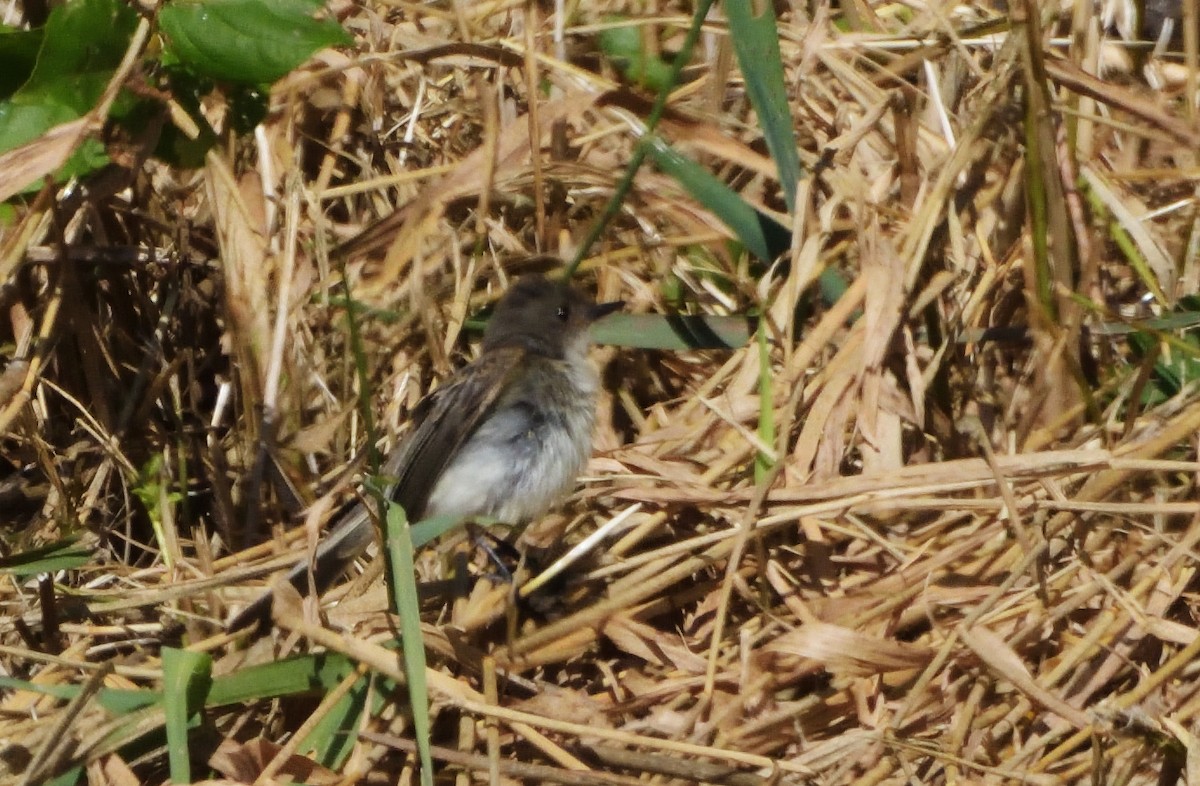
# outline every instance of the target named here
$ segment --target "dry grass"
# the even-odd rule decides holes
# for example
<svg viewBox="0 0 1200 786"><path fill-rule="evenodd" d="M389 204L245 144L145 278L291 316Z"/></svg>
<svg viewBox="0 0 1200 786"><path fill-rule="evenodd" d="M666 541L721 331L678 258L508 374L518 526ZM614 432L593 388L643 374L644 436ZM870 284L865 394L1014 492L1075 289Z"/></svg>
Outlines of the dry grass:
<svg viewBox="0 0 1200 786"><path fill-rule="evenodd" d="M1197 779L1200 637L1196 617L1200 400L1195 388L1142 405L1150 367L1097 325L1167 312L1199 283L1196 114L1184 96L1196 83L1195 58L1139 64L1099 36L1090 12L1055 18L1034 47L1020 30L971 39L949 3L883 7L854 34L791 11L779 23L792 107L806 166L790 264L764 272L731 255L720 225L668 178L648 169L584 266L588 285L640 312L742 313L766 305L775 445L759 439L761 349L687 353L598 349L607 380L594 459L578 495L523 538L544 562L616 515L628 518L556 588L515 606L507 587L480 580L465 600L429 604L426 628L443 783L485 782L489 766L518 783L754 783L1171 782ZM644 102L616 84L594 47L599 13L581 7L556 45L551 10L520 2L341 7L359 51L327 54L275 87L271 115L254 138L214 150L198 172L144 165L109 195L34 203L0 236L5 262L4 338L16 358L0 381L6 551L13 553L80 531L97 551L84 569L0 588L3 672L46 685L82 685L108 662L107 687L160 687L162 644L211 650L218 676L314 646L344 650L383 675L396 672L382 590L362 579L334 592L327 631L310 609L249 649L211 638L272 570L303 554L303 532L316 533L335 503L352 493L353 457L367 441L344 289L352 281L376 429L390 446L416 401L470 353L463 323L539 250L570 255L619 179ZM779 212L779 189L717 18L698 66L674 100L662 133L756 204ZM10 690L1 696L0 736L13 752L83 759L96 782L163 779L161 749L123 760L101 735L114 721L96 706ZM212 709L196 756L222 742L221 773L249 783L275 751L252 743L260 735L279 743L333 703L295 697ZM413 777L402 701L369 722L343 771L351 783ZM1032 162L1047 184L1048 301L1035 302L1035 229L1023 197ZM828 265L854 282L834 306L818 306L812 281ZM687 19L671 4L642 12L674 43ZM421 579L444 578L446 544L419 555ZM982 341L979 329L1028 324L1024 340ZM1043 120L1026 135L1022 94L1045 100ZM777 462L755 482L760 453Z"/></svg>

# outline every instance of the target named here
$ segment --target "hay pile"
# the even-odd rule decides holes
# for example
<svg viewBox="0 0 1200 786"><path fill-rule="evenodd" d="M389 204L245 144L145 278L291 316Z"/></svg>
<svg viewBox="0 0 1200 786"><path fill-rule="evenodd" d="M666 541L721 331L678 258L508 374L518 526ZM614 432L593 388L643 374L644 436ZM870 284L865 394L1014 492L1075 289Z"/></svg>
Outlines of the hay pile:
<svg viewBox="0 0 1200 786"><path fill-rule="evenodd" d="M523 783L752 783L1175 782L1197 771L1196 484L1200 398L1186 300L1200 282L1195 55L1173 59L1113 40L1087 10L1030 18L919 3L858 9L852 22L780 7L781 49L803 164L798 216L788 217L720 17L713 16L661 134L792 231L792 252L771 269L751 264L728 243L728 232L673 179L648 167L582 267L585 285L639 313L766 314L764 339L730 351L596 350L606 378L595 457L577 495L520 541L542 566L614 516L622 523L558 585L519 603L469 543L456 548L476 565L466 598L427 600L425 626L442 782L459 772ZM232 609L258 594L269 572L298 558L338 502L350 497L368 433L392 445L417 401L473 352L467 324L538 251L571 256L619 180L650 98L619 79L597 48L602 15L582 6L565 19L534 3L399 4L336 8L359 50L326 53L273 88L271 114L254 138L219 148L194 172L145 163L124 191L71 202L59 225L3 230L5 250L26 260L5 275L5 338L28 363L9 365L1 385L8 553L83 532L84 567L0 589L3 672L47 686L161 688L163 645L210 652L219 678L290 653L332 648L397 678L383 592L369 577L345 584L325 622L307 605L263 641L244 647L217 636ZM92 778L163 779L162 737L134 747L126 719L93 701L6 690L0 727L13 774L86 761ZM210 706L190 748L198 778L208 757L222 777L251 783L285 743L336 706L337 693ZM361 725L350 758L335 765L354 783L416 779L402 690ZM645 40L676 47L689 18L672 4L639 15ZM418 554L421 580L447 578L454 542ZM836 300L816 294L816 275L831 268L849 283ZM288 747L270 767L298 778L303 760ZM163 724L153 708L137 720L151 733Z"/></svg>

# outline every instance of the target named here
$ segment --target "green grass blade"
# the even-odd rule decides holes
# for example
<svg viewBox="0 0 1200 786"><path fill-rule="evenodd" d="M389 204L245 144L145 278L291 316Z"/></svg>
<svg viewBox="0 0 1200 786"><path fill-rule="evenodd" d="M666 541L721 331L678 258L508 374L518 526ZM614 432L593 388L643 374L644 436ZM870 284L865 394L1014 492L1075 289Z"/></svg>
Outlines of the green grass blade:
<svg viewBox="0 0 1200 786"><path fill-rule="evenodd" d="M755 327L756 318L745 316L630 314L609 315L591 328L591 337L594 343L633 348L683 351L706 349L733 349L746 345Z"/></svg>
<svg viewBox="0 0 1200 786"><path fill-rule="evenodd" d="M160 691L128 689L111 689L105 688L99 690L96 695L98 704L113 715L125 715L152 705L161 703L162 695ZM74 699L81 691L81 685L43 684L6 676L0 676L0 689L27 691L64 700Z"/></svg>
<svg viewBox="0 0 1200 786"><path fill-rule="evenodd" d="M768 148L776 164L787 207L790 213L795 213L797 184L801 175L801 168L788 101L777 27L773 4L761 0L726 0L724 7L730 29L730 37L744 78L748 96L761 124Z"/></svg>
<svg viewBox="0 0 1200 786"><path fill-rule="evenodd" d="M1091 332L1095 335L1122 335L1134 332L1145 331L1159 331L1186 330L1200 326L1200 311L1194 311L1184 310L1154 318L1143 320L1132 320L1125 322L1115 322L1103 323L1092 328Z"/></svg>
<svg viewBox="0 0 1200 786"><path fill-rule="evenodd" d="M420 620L419 598L416 586L412 539L405 512L400 505L388 505L386 521L386 544L394 606L400 618L404 665L408 683L409 696L414 725L414 732L421 768L421 786L433 786L433 774L431 747L431 727L428 691L425 676L426 662Z"/></svg>
<svg viewBox="0 0 1200 786"><path fill-rule="evenodd" d="M448 532L461 526L462 522L461 518L456 516L441 516L428 518L412 525L409 529L412 547L415 550L435 540Z"/></svg>
<svg viewBox="0 0 1200 786"><path fill-rule="evenodd" d="M367 709L367 701L370 694L370 675L365 675L328 711L304 738L297 752L308 755L328 767L336 768L350 755L358 739L356 731L360 728L363 714Z"/></svg>
<svg viewBox="0 0 1200 786"><path fill-rule="evenodd" d="M634 177L644 161L647 151L645 144L638 144L635 148L625 173L598 220L590 228L564 272L564 280L570 281L581 262L612 219L616 216L633 183ZM647 134L652 134L666 109L666 104L672 87L677 83L684 63L689 61L709 11L714 0L698 0L694 9L691 24L679 53L675 58L665 84L658 94L645 123Z"/></svg>
<svg viewBox="0 0 1200 786"><path fill-rule="evenodd" d="M70 786L82 782L83 770L83 766L79 765L68 770L56 776L45 782L44 786Z"/></svg>
<svg viewBox="0 0 1200 786"><path fill-rule="evenodd" d="M79 545L77 536L71 536L40 547L6 557L0 559L0 574L10 574L18 578L78 568L88 563L91 556L91 549Z"/></svg>
<svg viewBox="0 0 1200 786"><path fill-rule="evenodd" d="M1035 297L1049 315L1057 314L1054 301L1049 256L1049 225L1045 179L1040 154L1036 108L1033 102L1025 102L1024 126L1026 143L1025 186L1033 256L1032 262L1035 273Z"/></svg>
<svg viewBox="0 0 1200 786"><path fill-rule="evenodd" d="M172 648L165 648L162 653L163 677L163 708L165 719L170 777L173 783L187 784L191 782L191 758L188 736L189 720L193 713L202 707L211 685L211 658L205 654Z"/></svg>
<svg viewBox="0 0 1200 786"><path fill-rule="evenodd" d="M344 656L332 652L288 658L283 660L240 669L234 673L216 678L208 697L209 707L265 699L314 691L324 693L331 690L354 669L354 664Z"/></svg>
<svg viewBox="0 0 1200 786"><path fill-rule="evenodd" d="M1084 195L1093 213L1097 218L1097 223L1106 222L1109 236L1113 243L1122 253L1140 281L1160 304L1168 304L1168 299L1162 288L1158 277L1132 237L1117 216L1113 214L1102 195L1101 190L1105 185L1097 175L1085 166L1078 180L1078 188Z"/></svg>
<svg viewBox="0 0 1200 786"><path fill-rule="evenodd" d="M771 350L767 335L767 323L765 318L759 320L758 329L756 333L759 353L759 401L760 405L758 435L764 445L774 446L776 442L776 428L774 419L773 394L773 382L771 364ZM754 471L756 484L762 482L766 478L774 463L771 457L759 450L756 458Z"/></svg>
<svg viewBox="0 0 1200 786"><path fill-rule="evenodd" d="M377 444L371 393L369 365L360 327L359 302L348 296L344 303L348 343L358 381L358 411L363 420L365 432L367 436L366 446L369 467L377 471L381 461ZM344 258L341 263L342 280L346 282L347 291L351 291L350 280Z"/></svg>
<svg viewBox="0 0 1200 786"><path fill-rule="evenodd" d="M596 344L641 349L657 349L681 351L711 349L736 349L748 343L757 323L756 317L742 315L674 314L635 314L617 313L606 317L592 326L590 332L591 341ZM413 525L413 545L418 548L457 525L458 520L428 519ZM474 320L464 323L465 329L476 332L482 332L487 322Z"/></svg>
<svg viewBox="0 0 1200 786"><path fill-rule="evenodd" d="M733 231L739 240L753 255L766 262L771 261L790 246L791 234L787 228L749 205L734 191L703 167L685 157L657 136L647 135L641 143L660 170L677 180L699 203L712 212Z"/></svg>
<svg viewBox="0 0 1200 786"><path fill-rule="evenodd" d="M839 300L849 288L849 284L841 271L830 267L822 271L818 278L818 287L822 302L827 306L831 306Z"/></svg>

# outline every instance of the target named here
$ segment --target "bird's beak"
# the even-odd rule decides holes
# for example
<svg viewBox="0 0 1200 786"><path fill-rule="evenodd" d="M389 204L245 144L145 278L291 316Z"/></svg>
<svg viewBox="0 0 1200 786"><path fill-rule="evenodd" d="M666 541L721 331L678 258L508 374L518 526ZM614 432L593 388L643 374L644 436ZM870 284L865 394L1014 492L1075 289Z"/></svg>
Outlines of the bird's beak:
<svg viewBox="0 0 1200 786"><path fill-rule="evenodd" d="M591 305L589 309L588 314L590 321L596 321L625 307L625 301L612 301L614 302L599 303Z"/></svg>

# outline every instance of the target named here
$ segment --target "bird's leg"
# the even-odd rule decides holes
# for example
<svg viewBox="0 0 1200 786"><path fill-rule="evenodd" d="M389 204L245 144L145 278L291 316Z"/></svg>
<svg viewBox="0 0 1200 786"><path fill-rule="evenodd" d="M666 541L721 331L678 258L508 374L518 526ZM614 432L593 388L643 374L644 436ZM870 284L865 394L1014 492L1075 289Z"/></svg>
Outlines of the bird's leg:
<svg viewBox="0 0 1200 786"><path fill-rule="evenodd" d="M491 576L504 583L512 584L514 580L513 575L513 570L509 568L502 556L507 557L510 564L514 563L519 564L521 557L519 550L511 543L493 534L489 529L481 527L474 521L468 520L465 526L467 534L473 543L484 552L495 567L497 572Z"/></svg>
<svg viewBox="0 0 1200 786"><path fill-rule="evenodd" d="M468 543L484 552L492 564L496 566L496 571L480 577L493 579L498 583L513 584L513 572L506 563L506 556L509 564L519 562L519 552L509 543L499 538L469 519L464 525ZM470 593L473 578L469 558L471 552L456 550L451 558L453 562L448 578L434 581L423 582L418 585L418 593L422 600L442 599L451 601L465 599Z"/></svg>

